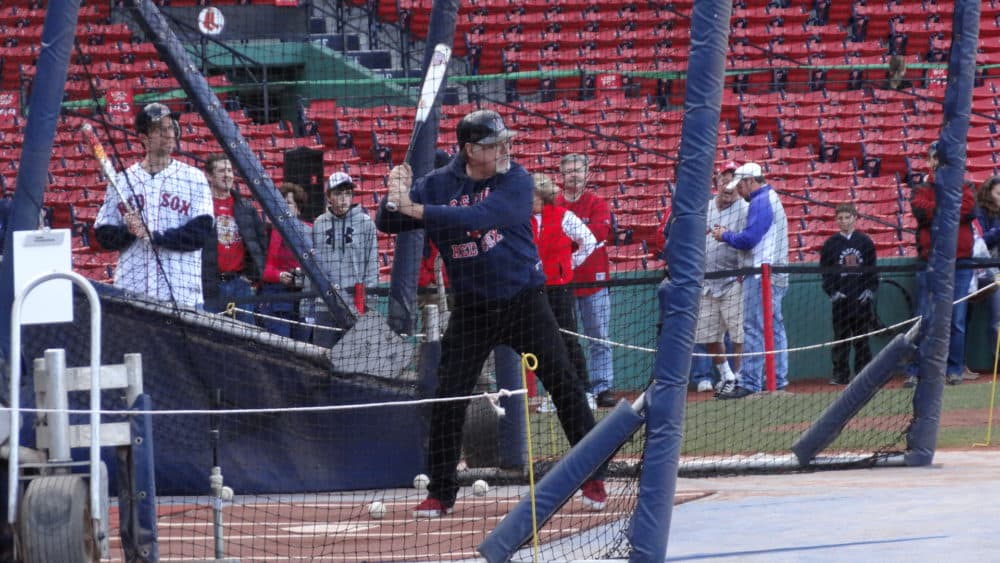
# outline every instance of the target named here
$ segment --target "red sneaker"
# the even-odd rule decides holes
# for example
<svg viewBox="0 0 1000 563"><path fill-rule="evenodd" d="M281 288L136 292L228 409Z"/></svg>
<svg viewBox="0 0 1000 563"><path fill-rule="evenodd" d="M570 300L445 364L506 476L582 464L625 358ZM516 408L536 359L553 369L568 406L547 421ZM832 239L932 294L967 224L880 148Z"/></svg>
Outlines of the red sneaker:
<svg viewBox="0 0 1000 563"><path fill-rule="evenodd" d="M581 489L582 495L581 499L585 507L592 511L601 511L605 508L607 500L607 494L603 480L593 479L584 483Z"/></svg>
<svg viewBox="0 0 1000 563"><path fill-rule="evenodd" d="M443 515L450 514L453 510L451 506L446 507L440 500L430 497L428 497L415 507L413 512L414 518L437 518Z"/></svg>

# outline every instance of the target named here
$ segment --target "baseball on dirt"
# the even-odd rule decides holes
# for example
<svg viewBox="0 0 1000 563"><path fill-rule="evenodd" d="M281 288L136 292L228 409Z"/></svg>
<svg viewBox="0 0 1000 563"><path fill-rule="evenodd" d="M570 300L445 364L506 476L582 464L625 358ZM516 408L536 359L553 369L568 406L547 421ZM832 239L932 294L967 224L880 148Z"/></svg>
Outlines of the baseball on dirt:
<svg viewBox="0 0 1000 563"><path fill-rule="evenodd" d="M472 486L472 491L475 496L483 496L487 494L489 490L489 486L487 482L481 479L475 481Z"/></svg>
<svg viewBox="0 0 1000 563"><path fill-rule="evenodd" d="M385 515L386 511L386 507L382 502L378 501L373 501L369 506L369 514L371 518L376 519L382 519Z"/></svg>
<svg viewBox="0 0 1000 563"><path fill-rule="evenodd" d="M429 483L429 477L425 474L419 474L414 477L413 484L414 488L420 491L426 491Z"/></svg>

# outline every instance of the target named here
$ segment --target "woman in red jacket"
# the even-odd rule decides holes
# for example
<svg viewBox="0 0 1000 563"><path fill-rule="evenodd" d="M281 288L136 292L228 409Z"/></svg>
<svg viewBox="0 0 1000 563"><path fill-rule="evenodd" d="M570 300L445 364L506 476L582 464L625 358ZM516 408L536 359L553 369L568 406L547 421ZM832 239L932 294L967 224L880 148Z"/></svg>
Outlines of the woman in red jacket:
<svg viewBox="0 0 1000 563"><path fill-rule="evenodd" d="M261 303L260 312L266 316L262 322L264 328L273 333L308 342L310 329L293 323L299 319L297 293L301 290L303 279L300 264L277 230L272 230L262 281L261 294L272 294L277 298L273 301ZM294 183L284 183L278 188L291 213L298 219L301 208L307 204L307 195L303 188ZM304 226L309 227L309 223L301 222Z"/></svg>
<svg viewBox="0 0 1000 563"><path fill-rule="evenodd" d="M560 328L575 333L578 329L575 313L576 305L573 291L567 286L572 282L575 268L584 262L597 246L597 241L588 227L573 212L554 204L559 189L549 177L543 174L533 174L534 188L533 215L531 221L534 237L546 279L546 292L551 308ZM562 332L570 359L586 389L590 388L587 365L580 343L575 335ZM545 402L539 412L546 412ZM588 392L588 402L593 400Z"/></svg>

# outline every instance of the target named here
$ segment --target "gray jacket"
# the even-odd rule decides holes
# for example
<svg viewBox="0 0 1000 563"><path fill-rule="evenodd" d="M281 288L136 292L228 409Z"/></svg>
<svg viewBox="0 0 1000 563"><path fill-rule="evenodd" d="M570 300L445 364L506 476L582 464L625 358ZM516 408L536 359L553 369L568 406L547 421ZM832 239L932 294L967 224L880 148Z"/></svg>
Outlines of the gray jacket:
<svg viewBox="0 0 1000 563"><path fill-rule="evenodd" d="M356 313L353 296L355 283L361 283L368 287L375 287L378 282L378 248L374 223L363 208L354 204L343 217L337 217L328 211L317 218L313 224L311 234L317 265L328 277L330 284L336 289L352 311ZM302 300L301 317L315 317L316 306L325 310L326 306L320 298ZM305 288L306 292L310 290L310 284L307 278Z"/></svg>

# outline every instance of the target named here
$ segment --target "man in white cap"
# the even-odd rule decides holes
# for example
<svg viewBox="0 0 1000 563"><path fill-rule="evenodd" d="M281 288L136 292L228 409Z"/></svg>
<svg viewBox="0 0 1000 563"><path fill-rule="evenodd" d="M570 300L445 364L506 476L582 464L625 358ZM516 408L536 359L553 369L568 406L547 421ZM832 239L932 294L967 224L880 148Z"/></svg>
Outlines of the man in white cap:
<svg viewBox="0 0 1000 563"><path fill-rule="evenodd" d="M326 274L331 285L355 313L364 312L364 288L376 286L378 281L378 258L376 232L374 223L365 210L353 202L354 182L348 174L338 171L331 175L326 186L327 211L318 217L312 227L312 239L317 265ZM333 317L321 298L303 300L301 314L306 323L318 325L313 330L313 343L319 346L332 347L343 335L342 327L335 327ZM304 291L310 291L310 285L307 279Z"/></svg>
<svg viewBox="0 0 1000 563"><path fill-rule="evenodd" d="M766 181L761 165L750 162L737 168L732 181L724 189L735 189L749 204L746 226L739 232L730 230L721 225L713 227L711 235L716 239L737 249L751 251L753 268L758 268L765 263L777 268L787 265L788 247L787 218L778 195ZM763 390L765 360L760 353L764 351L764 324L761 274L746 277L743 284L745 314L744 319L744 354L742 370L735 383L724 385L716 396L720 399L741 398ZM772 273L772 321L774 336L776 386L779 391L788 385L787 339L783 323L782 303L788 284L788 273Z"/></svg>

